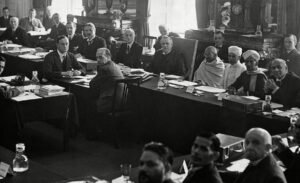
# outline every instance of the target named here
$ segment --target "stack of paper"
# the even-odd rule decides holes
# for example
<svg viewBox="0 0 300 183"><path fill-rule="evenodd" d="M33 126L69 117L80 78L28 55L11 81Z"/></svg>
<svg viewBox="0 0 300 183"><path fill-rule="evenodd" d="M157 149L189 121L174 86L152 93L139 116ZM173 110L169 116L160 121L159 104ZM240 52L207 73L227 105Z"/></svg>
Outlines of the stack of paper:
<svg viewBox="0 0 300 183"><path fill-rule="evenodd" d="M39 93L42 95L49 96L56 95L62 92L64 92L62 91L66 88L56 85L44 85L46 86L42 86L39 90Z"/></svg>
<svg viewBox="0 0 300 183"><path fill-rule="evenodd" d="M222 93L226 91L227 90L223 89L207 86L199 86L194 89L199 90L210 93Z"/></svg>
<svg viewBox="0 0 300 183"><path fill-rule="evenodd" d="M183 80L185 81L171 80L169 81L167 82L171 84L187 87L192 86L198 85L196 84L198 83L187 81Z"/></svg>
<svg viewBox="0 0 300 183"><path fill-rule="evenodd" d="M41 59L42 57L36 55L28 54L22 54L24 55L19 55L20 58L27 59Z"/></svg>

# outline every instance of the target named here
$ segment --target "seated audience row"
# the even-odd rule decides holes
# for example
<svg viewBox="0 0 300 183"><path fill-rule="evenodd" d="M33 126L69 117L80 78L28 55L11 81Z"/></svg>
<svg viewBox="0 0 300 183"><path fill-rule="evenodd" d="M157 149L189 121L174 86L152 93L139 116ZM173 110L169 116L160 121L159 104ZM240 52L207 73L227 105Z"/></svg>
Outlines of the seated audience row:
<svg viewBox="0 0 300 183"><path fill-rule="evenodd" d="M299 182L300 178L299 174L297 174L297 168L299 168L299 154L291 152L289 148L284 144L280 136L275 136L272 138L267 130L260 128L253 128L248 130L245 136L245 151L243 157L249 160L249 163L242 173L236 173L230 177L234 180L225 180L236 183L251 183L255 182L262 183L293 183ZM230 172L223 172L221 176L215 164L216 160L219 158L221 146L220 140L214 133L203 132L196 136L191 149L188 166L189 169L186 177L184 178L183 183L195 183L199 182L206 183L223 183L222 177ZM169 148L161 143L155 142L151 142L144 146L140 159L138 178L138 183L156 183L175 182L171 178L173 159L173 153ZM287 168L285 172L283 172L272 152L272 144L279 147L275 152ZM294 125L293 130L295 139L299 144L300 131ZM299 119L295 125L300 125L300 121Z"/></svg>

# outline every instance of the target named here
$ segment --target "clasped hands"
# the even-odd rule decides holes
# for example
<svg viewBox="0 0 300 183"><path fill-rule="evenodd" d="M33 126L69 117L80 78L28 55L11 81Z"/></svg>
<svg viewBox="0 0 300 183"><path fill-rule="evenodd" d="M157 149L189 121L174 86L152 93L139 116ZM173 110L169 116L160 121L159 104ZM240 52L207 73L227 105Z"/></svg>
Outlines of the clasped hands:
<svg viewBox="0 0 300 183"><path fill-rule="evenodd" d="M268 79L264 87L264 90L267 91L272 91L272 92L278 88L279 88L273 79Z"/></svg>

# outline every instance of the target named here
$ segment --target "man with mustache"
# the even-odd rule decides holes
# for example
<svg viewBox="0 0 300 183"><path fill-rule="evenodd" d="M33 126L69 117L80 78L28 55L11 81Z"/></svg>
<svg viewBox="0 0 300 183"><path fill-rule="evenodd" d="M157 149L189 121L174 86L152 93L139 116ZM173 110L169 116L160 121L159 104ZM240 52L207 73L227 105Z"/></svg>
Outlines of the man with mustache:
<svg viewBox="0 0 300 183"><path fill-rule="evenodd" d="M300 168L300 151L299 147L300 141L300 121L299 117L296 123L296 124L291 126L290 128L290 132L291 132L294 138L294 141L297 143L298 147L294 153L292 152L286 144L284 144L282 138L279 136L274 136L273 138L273 142L276 147L278 147L276 151L275 152L279 159L283 162L287 169L284 173L288 182L291 183L299 183L300 181L300 176L299 172Z"/></svg>
<svg viewBox="0 0 300 183"><path fill-rule="evenodd" d="M249 159L250 163L244 171L244 172L239 175L234 183L286 183L285 177L281 169L277 163L271 152L272 150L272 140L271 136L265 129L259 128L252 128L246 133L245 142L245 158Z"/></svg>
<svg viewBox="0 0 300 183"><path fill-rule="evenodd" d="M150 142L144 146L142 154L140 158L140 162L138 178L139 183L172 183L174 182L170 179L171 169L173 161L173 155L170 149L161 143L154 142Z"/></svg>
<svg viewBox="0 0 300 183"><path fill-rule="evenodd" d="M214 163L218 158L219 157L220 141L216 135L212 133L206 132L198 135L195 139L191 149L190 168L187 176L183 182L184 183L199 183L197 182L206 183L222 183L222 180Z"/></svg>

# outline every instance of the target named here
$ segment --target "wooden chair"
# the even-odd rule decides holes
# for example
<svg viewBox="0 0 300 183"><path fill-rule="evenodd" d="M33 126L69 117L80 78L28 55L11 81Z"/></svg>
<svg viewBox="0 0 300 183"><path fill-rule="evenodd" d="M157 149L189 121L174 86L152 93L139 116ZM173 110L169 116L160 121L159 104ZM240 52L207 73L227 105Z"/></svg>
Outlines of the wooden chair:
<svg viewBox="0 0 300 183"><path fill-rule="evenodd" d="M144 36L143 37L143 47L148 47L146 48L152 49L152 48L155 43L157 39L157 37L146 35Z"/></svg>
<svg viewBox="0 0 300 183"><path fill-rule="evenodd" d="M111 133L113 137L113 141L116 148L119 148L119 141L118 136L119 138L118 128L120 119L121 119L126 116L127 117L134 117L135 113L134 107L138 107L137 106L133 106L138 102L134 102L134 97L131 98L131 96L129 92L130 85L140 86L141 78L124 78L126 79L121 79L116 81L113 95L112 106L111 110L108 114L111 124ZM118 94L121 90L121 96L118 96Z"/></svg>
<svg viewBox="0 0 300 183"><path fill-rule="evenodd" d="M195 63L196 56L198 44L198 40L193 39L189 39L173 37L173 47L179 51L182 52L185 58L185 65L187 69L187 72L185 76L185 79L192 80L193 76L193 72Z"/></svg>

